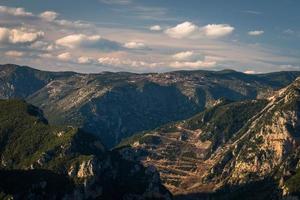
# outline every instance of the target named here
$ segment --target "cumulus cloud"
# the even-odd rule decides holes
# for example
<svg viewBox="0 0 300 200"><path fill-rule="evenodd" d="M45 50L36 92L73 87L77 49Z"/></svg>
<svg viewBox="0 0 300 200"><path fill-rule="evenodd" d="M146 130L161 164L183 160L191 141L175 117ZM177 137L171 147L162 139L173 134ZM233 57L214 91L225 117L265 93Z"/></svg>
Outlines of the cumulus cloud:
<svg viewBox="0 0 300 200"><path fill-rule="evenodd" d="M183 51L185 52L180 52L173 55L172 57L176 60L187 60L191 59L194 55L194 52L192 51Z"/></svg>
<svg viewBox="0 0 300 200"><path fill-rule="evenodd" d="M38 40L40 41L37 41L29 45L31 46L28 46L32 49L37 50L46 51L50 51L62 49L61 47L60 49L60 47L56 45L51 43L51 42L44 41Z"/></svg>
<svg viewBox="0 0 300 200"><path fill-rule="evenodd" d="M44 36L44 32L40 31L35 32L33 31L29 31L25 29L13 29L10 31L10 35L9 38L10 42L15 44L18 43L30 43L35 41Z"/></svg>
<svg viewBox="0 0 300 200"><path fill-rule="evenodd" d="M98 61L100 64L111 65L117 65L121 64L121 60L119 58L107 57L102 57L98 59Z"/></svg>
<svg viewBox="0 0 300 200"><path fill-rule="evenodd" d="M179 52L178 54L174 54L173 57L174 59L175 57L176 61L169 63L170 67L178 69L191 69L204 68L208 68L216 66L217 62L215 61L213 57L209 56L201 56L198 54L197 56L194 52L190 51L185 51L187 52Z"/></svg>
<svg viewBox="0 0 300 200"><path fill-rule="evenodd" d="M186 38L198 37L203 36L213 38L218 38L223 37L230 34L234 31L234 27L231 26L227 24L209 24L205 26L201 27L198 26L190 22L187 21L166 30L165 33L169 36L173 38L179 38L177 39Z"/></svg>
<svg viewBox="0 0 300 200"><path fill-rule="evenodd" d="M81 56L83 57L79 57L77 60L78 63L81 64L91 64L93 61L93 59L89 57Z"/></svg>
<svg viewBox="0 0 300 200"><path fill-rule="evenodd" d="M24 52L16 51L9 51L5 52L6 57L7 56L14 57L22 57L24 54Z"/></svg>
<svg viewBox="0 0 300 200"><path fill-rule="evenodd" d="M53 58L53 55L48 53L46 53L38 55L40 58Z"/></svg>
<svg viewBox="0 0 300 200"><path fill-rule="evenodd" d="M106 65L120 67L132 67L136 68L143 67L149 67L151 68L156 67L159 65L161 65L161 63L153 63L142 61L135 60L129 59L125 59L113 57L102 57L98 59L98 63L102 65Z"/></svg>
<svg viewBox="0 0 300 200"><path fill-rule="evenodd" d="M68 52L64 52L66 53L59 54L57 57L59 60L64 61L71 61L72 57L70 53Z"/></svg>
<svg viewBox="0 0 300 200"><path fill-rule="evenodd" d="M122 47L119 43L102 38L100 35L94 35L76 34L71 34L73 35L68 35L59 39L55 42L56 45L72 49L80 47L87 48L96 48L100 50L105 51L119 50Z"/></svg>
<svg viewBox="0 0 300 200"><path fill-rule="evenodd" d="M89 36L82 34L72 34L74 35L69 35L64 37L57 40L56 39L56 44L62 46L70 48L75 48L80 46L84 46L93 44L99 41L100 41L101 37L100 35L95 35Z"/></svg>
<svg viewBox="0 0 300 200"><path fill-rule="evenodd" d="M217 38L225 36L230 34L234 31L234 27L231 26L227 24L209 24L201 28L202 32L203 30L204 35L208 37Z"/></svg>
<svg viewBox="0 0 300 200"><path fill-rule="evenodd" d="M166 30L165 33L169 36L173 38L183 38L191 36L193 34L199 30L199 27L190 22L186 21L187 22L184 22Z"/></svg>
<svg viewBox="0 0 300 200"><path fill-rule="evenodd" d="M124 47L130 49L142 49L146 48L146 45L144 43L140 42L130 41L132 42L128 42L124 44Z"/></svg>
<svg viewBox="0 0 300 200"><path fill-rule="evenodd" d="M46 11L42 13L38 16L42 19L50 22L55 20L58 16L59 14L53 11Z"/></svg>
<svg viewBox="0 0 300 200"><path fill-rule="evenodd" d="M30 12L28 12L23 8L10 7L4 6L0 6L0 15L8 15L17 17L21 18L20 17L24 18L25 17L31 17L35 19L39 19L38 18L48 22L52 22L54 24L59 26L63 26L65 28L88 28L92 27L92 24L78 20L76 21L71 21L63 19L58 20L57 18L59 15L57 12L53 11L45 11L41 13L38 15L36 15Z"/></svg>
<svg viewBox="0 0 300 200"><path fill-rule="evenodd" d="M60 26L62 26L68 28L90 28L91 26L91 24L84 22L83 22L79 20L75 21L71 21L62 19L63 20L54 20L54 23Z"/></svg>
<svg viewBox="0 0 300 200"><path fill-rule="evenodd" d="M203 68L208 68L216 66L216 61L210 61L206 60L202 61L203 60L198 60L193 62L189 61L183 61L185 62L178 61L170 63L170 67L175 68L183 68L181 69L186 68L192 69Z"/></svg>
<svg viewBox="0 0 300 200"><path fill-rule="evenodd" d="M38 50L46 50L49 45L48 42L42 41L37 41L33 43L30 45L30 48Z"/></svg>
<svg viewBox="0 0 300 200"><path fill-rule="evenodd" d="M30 12L25 11L25 9L23 8L17 7L19 8L15 7L12 7L0 6L0 13L2 13L14 16L25 17L32 16L34 15Z"/></svg>
<svg viewBox="0 0 300 200"><path fill-rule="evenodd" d="M44 32L31 29L22 28L16 29L9 29L4 27L0 27L0 42L9 43L13 44L32 43L36 41L44 36Z"/></svg>
<svg viewBox="0 0 300 200"><path fill-rule="evenodd" d="M153 31L161 31L162 30L161 26L157 25L154 25L150 27L150 30Z"/></svg>
<svg viewBox="0 0 300 200"><path fill-rule="evenodd" d="M262 30L256 30L254 31L250 31L249 30L248 35L253 36L258 36L264 34L264 31Z"/></svg>

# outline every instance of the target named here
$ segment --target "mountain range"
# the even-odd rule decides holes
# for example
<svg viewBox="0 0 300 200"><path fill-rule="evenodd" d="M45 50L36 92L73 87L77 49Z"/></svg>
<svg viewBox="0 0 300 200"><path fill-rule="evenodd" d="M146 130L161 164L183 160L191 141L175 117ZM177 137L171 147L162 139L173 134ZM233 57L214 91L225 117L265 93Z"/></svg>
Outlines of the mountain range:
<svg viewBox="0 0 300 200"><path fill-rule="evenodd" d="M232 199L296 199L300 195L299 148L300 141L299 124L300 78L300 72L277 72L265 74L246 74L232 70L214 71L180 71L161 73L138 74L123 72L104 72L97 74L83 74L72 72L51 72L41 71L27 67L7 64L0 66L0 117L0 154L1 158L0 173L1 180L7 180L0 183L0 196L7 198L11 196L21 199L30 195L34 198L105 199ZM57 196L53 196L53 191L57 191ZM25 177L34 177L31 181ZM56 181L63 185L55 185Z"/></svg>
<svg viewBox="0 0 300 200"><path fill-rule="evenodd" d="M214 104L220 97L236 101L250 99L262 98L289 84L299 76L300 72L281 72L257 75L249 75L231 70L214 71L181 71L158 74L137 74L122 72L117 73L105 72L98 74L82 74L71 72L47 72L14 65L1 65L0 70L0 98L4 99L15 98L20 98L42 109L51 124L68 125L79 127L100 137L104 145L111 148L118 144L121 140L141 131L149 130L170 122L185 119L190 117Z"/></svg>

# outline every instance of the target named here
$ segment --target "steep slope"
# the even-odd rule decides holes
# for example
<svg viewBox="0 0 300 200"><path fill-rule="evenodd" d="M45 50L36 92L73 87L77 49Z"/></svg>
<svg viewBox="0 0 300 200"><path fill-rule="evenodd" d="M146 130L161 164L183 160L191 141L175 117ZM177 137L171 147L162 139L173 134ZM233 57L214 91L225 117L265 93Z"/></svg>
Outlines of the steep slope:
<svg viewBox="0 0 300 200"><path fill-rule="evenodd" d="M115 143L120 141L122 138L127 137L136 132L149 129L158 126L171 120L177 120L188 117L201 108L194 102L192 102L174 86L163 86L146 81L134 84L124 81L125 77L121 76L115 78L116 74L98 75L96 78L92 76L81 76L71 77L70 79L52 82L38 92L27 98L30 102L41 107L45 111L47 116L52 123L59 123L80 126L85 130L97 133L108 147L112 147Z"/></svg>
<svg viewBox="0 0 300 200"><path fill-rule="evenodd" d="M122 159L117 152L110 152L106 151L100 141L94 136L81 130L71 127L60 127L48 125L46 120L43 116L41 110L24 102L16 100L0 100L0 156L1 160L0 165L0 198L8 198L12 196L16 199L96 199L137 199L141 198L148 199L171 199L169 192L160 184L159 176L153 167L144 168L142 165Z"/></svg>
<svg viewBox="0 0 300 200"><path fill-rule="evenodd" d="M297 180L297 172L299 160L299 144L300 140L299 129L299 117L300 112L299 108L300 102L300 79L298 78L293 84L281 90L275 95L269 99L268 105L256 116L248 124L245 128L241 130L237 137L233 139L233 142L227 144L210 158L216 162L212 168L211 172L208 176L208 180L221 181L225 184L232 185L240 185L248 182L264 180L269 177L273 177L280 187L284 190L284 194L295 193L299 192L299 187L294 184ZM225 160L224 155L229 155Z"/></svg>
<svg viewBox="0 0 300 200"><path fill-rule="evenodd" d="M178 194L180 198L190 197L192 199L203 197L204 193L217 192L208 196L218 199L239 199L248 195L256 195L255 199L281 199L288 196L300 196L299 178L300 154L299 150L300 138L299 132L300 100L300 77L297 80L287 87L278 91L271 97L265 100L256 100L231 103L221 101L216 105L190 119L173 124L147 132L123 141L118 149L127 160L140 160L146 165L155 165L158 169L165 184L174 194ZM128 144L133 148L125 148Z"/></svg>
<svg viewBox="0 0 300 200"><path fill-rule="evenodd" d="M162 180L165 184L174 194L181 193L196 184L199 178L198 174L202 171L211 167L211 164L205 162L216 149L226 143L243 127L245 123L259 112L268 103L264 100L256 100L241 102L231 102L223 99L219 101L212 107L200 113L189 119L175 123L172 123L156 129L152 131L139 134L125 140L119 145L119 150L126 159L133 160L140 160L146 165L150 165L154 164L160 172ZM127 145L134 147L132 148L126 148ZM206 187L212 187L208 185Z"/></svg>
<svg viewBox="0 0 300 200"><path fill-rule="evenodd" d="M34 69L28 67L20 66L9 64L5 65L0 65L0 99L17 98L25 98L43 87L52 80L55 79L64 78L75 74L71 72L46 72Z"/></svg>
<svg viewBox="0 0 300 200"><path fill-rule="evenodd" d="M260 75L249 75L231 70L215 71L180 71L157 74L137 74L121 72L117 73L104 72L97 74L80 74L68 72L58 73L37 71L30 68L6 65L0 68L3 75L0 84L0 88L4 88L0 93L0 97L4 98L17 97L25 98L29 102L43 109L48 120L53 124L66 124L79 127L88 132L94 133L100 137L106 147L112 147L123 139L141 131L149 130L170 122L185 119L190 117L214 104L216 100L223 97L233 100L241 100L261 98L290 83L298 76L300 72L282 72Z"/></svg>

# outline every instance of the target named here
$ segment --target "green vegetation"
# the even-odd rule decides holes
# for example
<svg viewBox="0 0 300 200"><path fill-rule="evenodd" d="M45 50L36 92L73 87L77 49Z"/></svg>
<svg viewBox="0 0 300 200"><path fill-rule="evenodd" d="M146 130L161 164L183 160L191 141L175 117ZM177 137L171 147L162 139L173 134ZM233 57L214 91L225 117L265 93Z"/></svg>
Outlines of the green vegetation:
<svg viewBox="0 0 300 200"><path fill-rule="evenodd" d="M69 127L65 127L49 126L44 118L43 119L42 111L35 107L18 100L0 100L0 154L5 164L5 168L25 169L36 163L40 159L45 161L50 160L49 167L60 168L58 165L63 165L66 159L71 159L66 156L62 157L57 156L62 152L62 148L71 148L71 145L74 145L78 142L82 143L77 148L78 153L96 153L96 147L88 146L93 141L97 140L93 135L86 134L79 130ZM97 153L99 153L104 148L100 145ZM75 140L83 134L86 135L79 140Z"/></svg>
<svg viewBox="0 0 300 200"><path fill-rule="evenodd" d="M266 105L267 101L263 100L254 100L256 101L251 101L235 102L223 105L223 104L213 107L193 117L185 123L185 127L193 130L197 129L201 129L203 132L199 138L203 141L209 140L213 142L213 148L215 148L231 139L234 134L238 131L255 115Z"/></svg>
<svg viewBox="0 0 300 200"><path fill-rule="evenodd" d="M42 113L38 108L19 100L0 100L0 156L1 160L0 165L0 199L8 199L11 197L17 197L21 199L33 198L34 199L62 199L66 194L72 195L75 188L78 192L93 191L98 189L102 191L99 199L123 199L127 195L134 195L141 196L148 192L150 197L155 188L155 193L170 196L168 192L161 184L154 171L149 172L143 166L138 163L124 160L117 152L107 152L98 138L77 128L54 126L48 124Z"/></svg>
<svg viewBox="0 0 300 200"><path fill-rule="evenodd" d="M286 187L288 188L288 190L291 194L295 194L300 195L300 169L298 169L295 174L288 179L285 183Z"/></svg>

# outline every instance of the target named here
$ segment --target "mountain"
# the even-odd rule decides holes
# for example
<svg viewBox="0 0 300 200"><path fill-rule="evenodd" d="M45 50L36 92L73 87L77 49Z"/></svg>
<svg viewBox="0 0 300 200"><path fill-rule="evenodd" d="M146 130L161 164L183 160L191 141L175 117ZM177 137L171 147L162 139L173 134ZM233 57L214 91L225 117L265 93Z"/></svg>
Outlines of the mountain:
<svg viewBox="0 0 300 200"><path fill-rule="evenodd" d="M72 75L76 73L70 72L47 72L34 69L29 67L9 64L7 65L0 65L0 99L17 98L25 98L32 94L43 87L50 82L55 79L64 78Z"/></svg>
<svg viewBox="0 0 300 200"><path fill-rule="evenodd" d="M159 176L155 168L151 167L146 168L137 163L122 159L118 152L106 150L99 139L93 135L76 128L68 126L57 126L49 125L47 120L43 117L43 112L38 108L19 100L0 100L0 194L0 199L116 199L172 199L170 193L161 185Z"/></svg>
<svg viewBox="0 0 300 200"><path fill-rule="evenodd" d="M70 72L47 72L14 65L2 65L0 69L0 98L21 98L34 105L40 107L51 124L81 127L84 131L93 133L99 136L105 146L111 148L118 144L121 140L141 131L150 130L167 123L188 118L212 106L218 99L223 97L234 101L241 100L263 98L270 95L276 90L286 86L299 76L300 72L281 72L257 75L249 75L231 70L215 71L180 71L164 73L140 74L121 72L116 73L106 72L95 74L81 74Z"/></svg>
<svg viewBox="0 0 300 200"><path fill-rule="evenodd" d="M211 107L189 119L169 124L153 130L141 133L125 140L117 148L126 160L140 161L146 165L152 165L156 166L166 187L179 199L197 199L201 198L222 199L295 199L300 198L300 168L300 156L299 151L300 137L299 133L300 127L300 77L290 85L276 92L268 98L259 100L251 100L235 102L221 99Z"/></svg>

